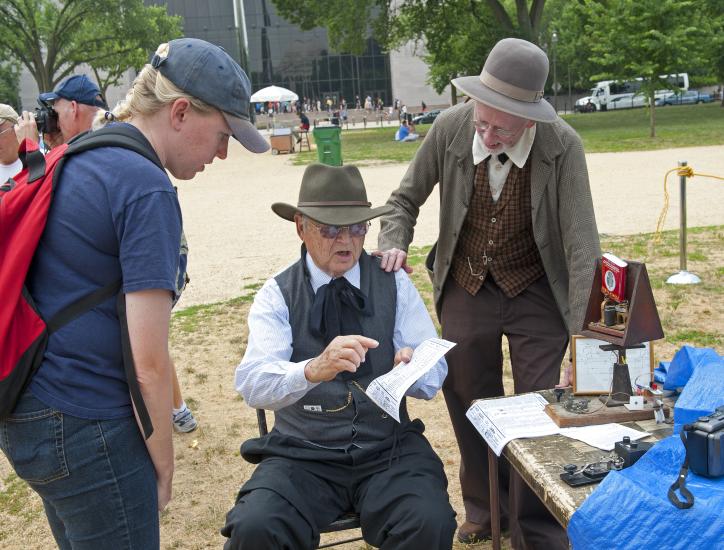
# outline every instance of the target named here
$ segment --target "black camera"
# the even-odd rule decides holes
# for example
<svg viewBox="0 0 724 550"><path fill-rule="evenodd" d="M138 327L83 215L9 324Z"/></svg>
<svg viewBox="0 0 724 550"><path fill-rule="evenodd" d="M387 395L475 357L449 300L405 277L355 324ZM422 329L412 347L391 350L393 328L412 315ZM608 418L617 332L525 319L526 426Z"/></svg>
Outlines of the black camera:
<svg viewBox="0 0 724 550"><path fill-rule="evenodd" d="M724 475L724 453L722 448L724 439L724 406L720 406L709 416L701 417L694 423L685 425L684 429L687 433L685 443L686 451L690 470L699 475L707 477L719 477Z"/></svg>
<svg viewBox="0 0 724 550"><path fill-rule="evenodd" d="M37 127L39 133L46 134L52 134L59 131L58 120L58 113L55 111L50 103L39 100L37 101L41 105L39 108L35 108L34 116Z"/></svg>

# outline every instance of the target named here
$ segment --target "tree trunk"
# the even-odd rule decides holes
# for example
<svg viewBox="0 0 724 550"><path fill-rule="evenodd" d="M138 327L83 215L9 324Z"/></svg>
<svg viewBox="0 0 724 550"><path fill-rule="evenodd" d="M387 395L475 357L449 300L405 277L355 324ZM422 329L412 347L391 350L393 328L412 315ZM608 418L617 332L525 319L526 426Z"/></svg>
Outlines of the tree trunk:
<svg viewBox="0 0 724 550"><path fill-rule="evenodd" d="M655 117L655 93L651 91L650 100L650 138L656 138Z"/></svg>
<svg viewBox="0 0 724 550"><path fill-rule="evenodd" d="M456 89L454 85L450 84L451 102L451 106L453 106L457 104L457 96Z"/></svg>

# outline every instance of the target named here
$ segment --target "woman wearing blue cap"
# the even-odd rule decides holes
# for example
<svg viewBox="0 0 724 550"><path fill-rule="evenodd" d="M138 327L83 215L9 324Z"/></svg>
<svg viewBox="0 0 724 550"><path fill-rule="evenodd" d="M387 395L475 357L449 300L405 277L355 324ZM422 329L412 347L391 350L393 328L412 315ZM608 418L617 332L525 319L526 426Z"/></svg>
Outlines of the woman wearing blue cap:
<svg viewBox="0 0 724 550"><path fill-rule="evenodd" d="M152 153L147 157L122 147L95 148L69 157L54 190L53 205L28 278L28 289L45 319L90 291L122 278L119 303L125 303L127 326L113 296L51 334L43 360L11 414L0 421L0 445L18 474L41 496L56 543L63 549L129 548L146 550L160 547L159 515L170 499L174 464L170 414L172 365L168 349L168 328L171 310L185 283L186 247L182 237L182 218L175 190L162 166L178 179L191 179L216 158L225 159L231 135L253 152L265 152L269 146L249 121L248 103L251 90L249 80L233 59L218 47L201 40L185 38L162 45L136 79L124 102L114 110L114 117L134 141ZM126 325L138 386L153 427L150 437L144 438L136 399L131 400L124 370L122 335Z"/></svg>

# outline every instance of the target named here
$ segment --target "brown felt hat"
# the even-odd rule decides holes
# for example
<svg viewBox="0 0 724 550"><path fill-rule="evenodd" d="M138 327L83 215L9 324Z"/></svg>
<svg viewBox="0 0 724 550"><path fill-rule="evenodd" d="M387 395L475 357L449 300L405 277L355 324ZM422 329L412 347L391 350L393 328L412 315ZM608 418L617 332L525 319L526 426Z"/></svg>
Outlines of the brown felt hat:
<svg viewBox="0 0 724 550"><path fill-rule="evenodd" d="M322 164L311 164L306 169L303 176L297 206L279 202L272 204L272 209L278 216L293 222L295 213L300 213L322 224L342 226L364 222L393 211L393 207L389 205L373 208L368 200L362 177L357 167L349 165L336 167Z"/></svg>
<svg viewBox="0 0 724 550"><path fill-rule="evenodd" d="M539 122L553 122L558 118L554 108L543 97L545 83L548 77L549 63L547 56L538 46L522 39L507 38L498 42L490 52L479 76L466 76L453 79L452 84L463 93L473 99L498 110L527 119Z"/></svg>

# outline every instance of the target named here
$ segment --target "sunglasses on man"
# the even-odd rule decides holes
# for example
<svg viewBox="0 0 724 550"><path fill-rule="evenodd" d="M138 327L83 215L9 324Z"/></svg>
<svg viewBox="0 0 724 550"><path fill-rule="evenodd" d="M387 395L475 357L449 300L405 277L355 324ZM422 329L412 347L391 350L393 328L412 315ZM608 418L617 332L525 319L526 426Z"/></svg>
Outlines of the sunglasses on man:
<svg viewBox="0 0 724 550"><path fill-rule="evenodd" d="M345 226L337 226L333 225L319 224L310 220L311 223L318 229L321 236L326 239L336 239L342 231L346 229L348 230L351 237L360 237L366 235L371 224L369 221Z"/></svg>

